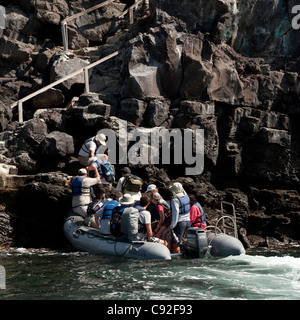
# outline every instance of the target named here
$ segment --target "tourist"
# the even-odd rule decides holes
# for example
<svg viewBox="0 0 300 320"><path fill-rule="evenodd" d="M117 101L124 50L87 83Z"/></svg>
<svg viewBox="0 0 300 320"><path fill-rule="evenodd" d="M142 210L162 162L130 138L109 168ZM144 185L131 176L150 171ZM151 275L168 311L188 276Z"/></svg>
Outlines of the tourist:
<svg viewBox="0 0 300 320"><path fill-rule="evenodd" d="M116 191L112 198L105 202L104 206L93 215L89 223L89 226L99 229L100 233L104 235L110 235L110 223L113 211L115 207L120 206L120 202L119 202L122 196L122 192Z"/></svg>
<svg viewBox="0 0 300 320"><path fill-rule="evenodd" d="M106 138L104 134L98 132L97 135L86 140L83 144L79 152L78 159L79 162L86 167L90 166L92 162L93 162L98 159L97 158L96 156L97 150L101 145L106 146ZM106 161L107 159L107 155L103 155Z"/></svg>
<svg viewBox="0 0 300 320"><path fill-rule="evenodd" d="M141 196L141 190L143 183L142 179L136 176L131 174L131 171L129 167L124 167L121 171L122 176L120 178L117 185L116 190L120 191L124 194L130 194L134 199L137 203L140 200Z"/></svg>
<svg viewBox="0 0 300 320"><path fill-rule="evenodd" d="M152 201L153 195L154 192L158 193L158 189L155 184L150 184L147 188L146 192L145 192L150 198L150 203L148 209L151 215L151 220L154 226L156 226L160 218L157 208L156 204Z"/></svg>
<svg viewBox="0 0 300 320"><path fill-rule="evenodd" d="M71 186L72 188L72 208L73 212L85 218L87 214L87 209L88 205L92 202L91 193L91 187L96 185L100 183L100 176L98 172L96 173L96 177L94 178L87 177L87 171L84 167L78 170L78 174L73 181Z"/></svg>
<svg viewBox="0 0 300 320"><path fill-rule="evenodd" d="M173 193L173 197L171 200L171 225L167 228L173 232L172 251L175 253L180 253L180 244L183 238L185 232L187 228L191 227L190 218L190 200L181 183L176 182L171 185L170 189Z"/></svg>
<svg viewBox="0 0 300 320"><path fill-rule="evenodd" d="M168 242L153 236L153 233L151 225L151 217L150 212L146 210L146 209L150 203L150 198L147 194L143 194L141 198L139 204L134 207L133 209L137 209L139 213L138 222L138 230L137 234L131 235L126 235L127 238L132 241L136 241L139 240L144 241L146 240L150 242L160 243L165 245L168 246Z"/></svg>
<svg viewBox="0 0 300 320"><path fill-rule="evenodd" d="M158 192L154 192L152 195L152 203L156 206L158 214L159 214L159 221L154 231L155 236L159 238L162 238L163 233L171 223L171 214L169 206L167 205Z"/></svg>
<svg viewBox="0 0 300 320"><path fill-rule="evenodd" d="M121 176L118 181L117 185L116 190L121 191L124 195L126 192L126 190L124 190L123 185L125 178L127 174L131 174L131 169L129 167L125 167L121 169Z"/></svg>
<svg viewBox="0 0 300 320"><path fill-rule="evenodd" d="M189 195L191 208L190 211L190 218L191 226L197 228L201 228L205 230L206 230L207 227L206 218L202 207L198 201L194 194L190 194L192 195Z"/></svg>
<svg viewBox="0 0 300 320"><path fill-rule="evenodd" d="M119 201L121 206L117 206L113 208L111 215L110 229L110 233L116 237L121 237L122 235L121 230L120 232L121 224L120 226L121 221L121 217L125 209L133 205L135 202L134 198L129 194L124 194L122 198Z"/></svg>

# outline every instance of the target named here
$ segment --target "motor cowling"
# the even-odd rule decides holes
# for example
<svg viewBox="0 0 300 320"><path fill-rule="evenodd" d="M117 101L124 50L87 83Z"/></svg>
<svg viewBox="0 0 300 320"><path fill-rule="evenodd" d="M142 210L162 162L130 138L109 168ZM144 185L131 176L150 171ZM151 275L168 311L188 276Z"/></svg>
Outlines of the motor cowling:
<svg viewBox="0 0 300 320"><path fill-rule="evenodd" d="M183 241L184 249L187 255L195 257L200 257L198 258L204 257L208 249L208 242L207 238L206 231L200 228L187 228L186 233Z"/></svg>

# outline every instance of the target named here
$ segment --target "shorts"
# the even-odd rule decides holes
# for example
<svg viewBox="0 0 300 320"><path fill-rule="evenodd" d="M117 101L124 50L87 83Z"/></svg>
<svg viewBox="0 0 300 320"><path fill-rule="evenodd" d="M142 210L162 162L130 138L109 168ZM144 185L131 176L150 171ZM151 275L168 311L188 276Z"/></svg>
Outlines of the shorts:
<svg viewBox="0 0 300 320"><path fill-rule="evenodd" d="M176 226L175 226L173 230L175 234L178 238L179 242L181 242L185 233L186 229L189 229L187 228L191 227L190 221L179 221ZM172 239L172 243L175 243L175 240L173 236Z"/></svg>

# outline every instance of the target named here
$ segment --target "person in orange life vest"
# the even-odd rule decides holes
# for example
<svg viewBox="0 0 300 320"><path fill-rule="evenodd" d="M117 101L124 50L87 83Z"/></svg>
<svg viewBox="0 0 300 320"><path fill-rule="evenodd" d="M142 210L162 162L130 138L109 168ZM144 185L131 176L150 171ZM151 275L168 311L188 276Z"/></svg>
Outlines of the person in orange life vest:
<svg viewBox="0 0 300 320"><path fill-rule="evenodd" d="M79 152L78 156L78 160L82 165L87 166L85 167L90 166L93 161L97 160L95 156L97 152L97 150L101 145L106 146L106 138L104 134L98 132L97 135L86 140L83 144Z"/></svg>
<svg viewBox="0 0 300 320"><path fill-rule="evenodd" d="M207 226L206 220L202 206L200 204L195 196L196 195L191 194L190 196L189 194L191 207L190 212L190 216L191 226L197 228L201 228L205 230L206 230Z"/></svg>
<svg viewBox="0 0 300 320"><path fill-rule="evenodd" d="M100 176L98 172L96 173L96 177L94 178L87 177L87 170L83 168L78 170L78 174L73 181L71 186L72 188L72 208L73 212L85 218L87 214L87 208L90 202L92 202L91 193L91 187L100 183Z"/></svg>
<svg viewBox="0 0 300 320"><path fill-rule="evenodd" d="M162 234L167 228L170 225L171 221L170 209L167 206L161 196L158 192L153 192L152 197L152 202L157 208L157 210L159 214L159 221L157 226L154 231L156 237L161 238Z"/></svg>

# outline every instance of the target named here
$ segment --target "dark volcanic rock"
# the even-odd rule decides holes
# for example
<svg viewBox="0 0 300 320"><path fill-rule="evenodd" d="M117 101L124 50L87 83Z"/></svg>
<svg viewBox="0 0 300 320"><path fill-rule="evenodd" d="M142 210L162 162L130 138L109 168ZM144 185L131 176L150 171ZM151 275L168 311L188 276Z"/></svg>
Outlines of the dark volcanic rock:
<svg viewBox="0 0 300 320"><path fill-rule="evenodd" d="M17 177L24 182L23 173L32 175L21 188L16 231L17 244L25 246L50 246L62 240L62 222L70 204L69 188L64 185L68 174L75 175L80 165L76 159L82 142L104 128L114 130L119 141L118 123L120 119L128 121L128 132L140 126L149 131L155 126L170 129L204 129L204 172L198 176L185 176L185 164L129 165L134 173L141 176L145 182L144 188L155 182L164 198L169 199L171 195L168 187L173 180L181 181L189 193L195 193L204 208L209 222L214 225L220 215L220 201L232 202L235 206L243 240L249 246L269 246L300 241L299 228L300 200L299 196L300 162L300 87L299 32L291 28L291 9L297 1L231 1L215 0L209 1L183 0L166 1L150 0L151 10L136 13L144 18L131 26L117 17L125 7L124 1L120 1L68 23L69 48L77 50L63 52L60 23L64 18L95 4L85 0L67 1L23 1L3 2L7 9L7 29L0 30L0 164L3 189L16 185ZM54 81L59 79L117 50L119 55L89 71L90 93L84 93L84 78L82 73L44 93L23 103L24 123L18 124L18 107L11 109L11 103ZM9 240L12 223L3 209L0 220L4 236ZM5 166L14 166L19 174L8 173ZM61 174L35 174L39 172L57 171ZM117 177L121 166L116 164ZM172 144L169 151L174 152Z"/></svg>

